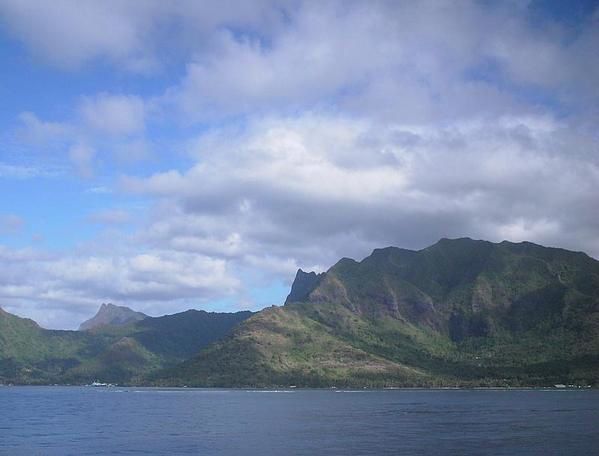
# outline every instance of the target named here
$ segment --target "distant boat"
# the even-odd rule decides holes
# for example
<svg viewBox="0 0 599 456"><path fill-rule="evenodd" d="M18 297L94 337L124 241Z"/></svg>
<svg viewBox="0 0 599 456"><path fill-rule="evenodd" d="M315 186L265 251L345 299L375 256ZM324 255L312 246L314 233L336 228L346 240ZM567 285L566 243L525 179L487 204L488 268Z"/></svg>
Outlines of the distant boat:
<svg viewBox="0 0 599 456"><path fill-rule="evenodd" d="M88 385L88 386L95 387L112 387L115 385L108 383L106 383L95 381L94 382Z"/></svg>

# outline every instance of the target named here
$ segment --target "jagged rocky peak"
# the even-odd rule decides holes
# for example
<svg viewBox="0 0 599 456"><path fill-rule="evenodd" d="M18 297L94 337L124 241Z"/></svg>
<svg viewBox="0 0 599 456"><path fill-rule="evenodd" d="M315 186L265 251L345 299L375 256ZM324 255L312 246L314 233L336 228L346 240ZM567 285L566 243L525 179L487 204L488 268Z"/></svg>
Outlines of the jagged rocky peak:
<svg viewBox="0 0 599 456"><path fill-rule="evenodd" d="M315 272L305 272L301 269L298 269L296 276L292 285L291 290L284 304L295 302L301 302L306 301L309 295L319 284L325 273L316 274Z"/></svg>
<svg viewBox="0 0 599 456"><path fill-rule="evenodd" d="M82 323L79 328L80 331L88 330L104 326L121 326L145 319L148 316L140 312L137 312L125 306L119 306L109 303L103 303L94 317Z"/></svg>

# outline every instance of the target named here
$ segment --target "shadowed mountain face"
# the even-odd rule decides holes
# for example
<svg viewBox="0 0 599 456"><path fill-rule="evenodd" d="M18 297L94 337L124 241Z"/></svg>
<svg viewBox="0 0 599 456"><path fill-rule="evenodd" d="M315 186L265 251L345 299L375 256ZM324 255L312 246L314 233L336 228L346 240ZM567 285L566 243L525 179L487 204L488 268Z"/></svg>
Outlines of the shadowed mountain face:
<svg viewBox="0 0 599 456"><path fill-rule="evenodd" d="M298 302L306 300L311 292L319 285L320 281L325 273L317 274L314 272L307 273L299 269L296 274L290 293L287 297L285 303Z"/></svg>
<svg viewBox="0 0 599 456"><path fill-rule="evenodd" d="M111 304L102 304L95 316L81 324L79 328L80 331L88 330L104 326L123 326L147 318L147 315L140 312L136 312L129 308L124 306L118 306Z"/></svg>
<svg viewBox="0 0 599 456"><path fill-rule="evenodd" d="M505 331L520 332L548 322L558 326L569 323L577 317L576 311L599 299L599 262L582 253L543 247L529 243L493 243L468 239L444 240L419 252L394 248L378 249L361 262L343 259L330 269L307 294L303 301L309 303L329 302L342 304L356 314L367 319L391 318L432 329L448 336L455 342L470 337L482 337ZM597 309L592 306L588 310Z"/></svg>
<svg viewBox="0 0 599 456"><path fill-rule="evenodd" d="M584 254L527 243L493 243L468 239L444 240L419 252L391 247L377 250L360 262L344 258L322 275L308 274L300 270L284 307L264 310L243 323L226 339L206 349L193 359L155 378L157 383L232 386L265 385L348 386L456 385L541 385L557 383L596 383L599 378L599 262Z"/></svg>
<svg viewBox="0 0 599 456"><path fill-rule="evenodd" d="M103 325L84 331L59 331L40 328L35 322L12 315L0 309L0 383L42 384L55 383L82 384L96 380L119 383L141 382L141 376L158 369L175 365L197 353L202 348L226 335L235 325L251 316L252 312L222 313L213 313L191 310L177 314L154 318L148 316L142 320L120 325Z"/></svg>

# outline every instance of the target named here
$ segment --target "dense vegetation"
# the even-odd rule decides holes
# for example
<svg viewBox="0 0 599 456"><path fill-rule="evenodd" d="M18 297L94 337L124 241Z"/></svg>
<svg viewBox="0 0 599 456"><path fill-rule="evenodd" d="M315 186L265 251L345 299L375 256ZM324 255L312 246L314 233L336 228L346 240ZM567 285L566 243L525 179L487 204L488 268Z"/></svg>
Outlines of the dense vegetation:
<svg viewBox="0 0 599 456"><path fill-rule="evenodd" d="M237 327L231 335L181 365L152 376L156 384L183 384L203 386L258 386L281 385L314 386L347 386L552 385L556 383L587 385L599 382L599 262L584 254L525 243L493 243L466 239L444 240L420 252L391 248L376 250L360 263L344 258L323 275L306 274L300 270L285 307L265 309Z"/></svg>
<svg viewBox="0 0 599 456"><path fill-rule="evenodd" d="M212 313L192 310L182 313L155 318L148 317L124 326L104 326L85 331L58 331L41 329L34 321L17 317L0 310L0 383L38 384L61 383L81 384L97 380L116 383L140 383L142 376L152 371L174 365L188 358L209 344L223 337L237 324L250 316L252 312L222 313Z"/></svg>

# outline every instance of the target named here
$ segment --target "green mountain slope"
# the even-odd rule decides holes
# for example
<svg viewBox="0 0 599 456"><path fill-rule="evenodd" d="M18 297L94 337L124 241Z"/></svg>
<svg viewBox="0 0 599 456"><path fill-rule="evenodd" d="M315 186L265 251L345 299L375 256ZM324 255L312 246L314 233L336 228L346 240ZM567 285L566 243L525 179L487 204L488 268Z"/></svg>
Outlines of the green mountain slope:
<svg viewBox="0 0 599 456"><path fill-rule="evenodd" d="M192 310L177 314L154 318L150 317L124 326L104 326L85 331L59 331L42 329L35 322L12 315L0 309L0 383L40 384L57 383L88 383L94 380L117 383L137 382L141 376L154 370L174 365L190 357L202 348L226 335L235 325L249 317L252 312L222 313L212 313Z"/></svg>
<svg viewBox="0 0 599 456"><path fill-rule="evenodd" d="M28 319L24 319L0 310L0 383L52 383L58 380L63 373L77 366L82 359L96 357L109 342L104 336L90 335L73 331L51 331L40 328L36 323Z"/></svg>
<svg viewBox="0 0 599 456"><path fill-rule="evenodd" d="M310 275L300 272L284 307L267 309L255 315L241 325L226 339L202 351L199 355L177 367L151 377L157 384L175 384L233 386L299 385L321 386L490 385L543 385L557 383L595 384L599 379L599 262L584 254L525 243L493 243L468 239L444 240L419 252L395 248L378 249L361 262L344 258L323 275Z"/></svg>

